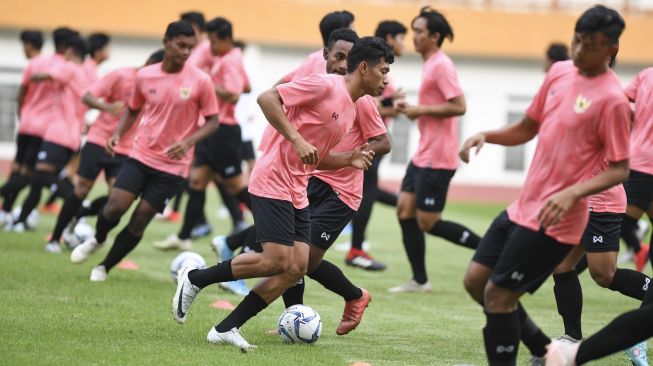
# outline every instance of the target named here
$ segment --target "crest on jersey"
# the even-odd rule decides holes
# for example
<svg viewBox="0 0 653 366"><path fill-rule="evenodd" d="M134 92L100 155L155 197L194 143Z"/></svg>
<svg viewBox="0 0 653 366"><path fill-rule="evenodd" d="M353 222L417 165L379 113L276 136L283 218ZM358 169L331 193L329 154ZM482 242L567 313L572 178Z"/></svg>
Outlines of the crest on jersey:
<svg viewBox="0 0 653 366"><path fill-rule="evenodd" d="M186 86L182 86L179 90L179 95L182 100L187 100L191 95L191 91L192 91L191 87Z"/></svg>
<svg viewBox="0 0 653 366"><path fill-rule="evenodd" d="M585 112L590 106L593 103L582 95L578 95L574 104L574 110L577 114L581 114Z"/></svg>

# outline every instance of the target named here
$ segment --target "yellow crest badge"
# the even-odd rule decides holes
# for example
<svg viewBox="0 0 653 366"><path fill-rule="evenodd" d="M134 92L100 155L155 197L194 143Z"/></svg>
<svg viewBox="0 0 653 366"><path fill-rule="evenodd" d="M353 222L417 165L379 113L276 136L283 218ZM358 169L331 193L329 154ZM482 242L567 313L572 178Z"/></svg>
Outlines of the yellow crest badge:
<svg viewBox="0 0 653 366"><path fill-rule="evenodd" d="M191 91L192 91L191 87L183 86L179 88L179 95L182 100L187 100L191 95Z"/></svg>
<svg viewBox="0 0 653 366"><path fill-rule="evenodd" d="M585 112L590 106L592 103L591 101L581 95L578 95L574 104L574 110L577 114L581 114Z"/></svg>

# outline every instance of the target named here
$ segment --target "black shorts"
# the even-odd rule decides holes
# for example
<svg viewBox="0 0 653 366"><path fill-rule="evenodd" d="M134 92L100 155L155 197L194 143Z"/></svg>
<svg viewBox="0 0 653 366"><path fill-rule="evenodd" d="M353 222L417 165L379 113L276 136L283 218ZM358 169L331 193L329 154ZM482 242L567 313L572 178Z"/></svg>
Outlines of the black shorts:
<svg viewBox="0 0 653 366"><path fill-rule="evenodd" d="M112 157L106 153L105 148L93 143L87 142L84 146L81 151L80 163L78 168L77 175L95 182L101 170L103 171L107 180L116 177L122 164L127 160L127 156L118 154Z"/></svg>
<svg viewBox="0 0 653 366"><path fill-rule="evenodd" d="M24 134L18 134L16 140L16 153L14 161L19 164L33 169L36 164L37 158L38 153L41 147L42 142L42 138L36 136Z"/></svg>
<svg viewBox="0 0 653 366"><path fill-rule="evenodd" d="M204 166L208 166L219 174L223 178L231 178L240 175L242 171L241 165L242 161L241 146L241 130L239 125L220 125L217 131L196 146L193 165L197 167Z"/></svg>
<svg viewBox="0 0 653 366"><path fill-rule="evenodd" d="M175 196L182 188L186 181L183 177L175 175L152 168L132 158L128 158L122 165L114 183L114 187L125 190L139 196L160 213L163 211L169 200Z"/></svg>
<svg viewBox="0 0 653 366"><path fill-rule="evenodd" d="M246 141L242 141L241 146L241 155L243 160L247 161L256 159L255 149L254 148L253 143L250 139Z"/></svg>
<svg viewBox="0 0 653 366"><path fill-rule="evenodd" d="M311 177L308 186L307 191L309 202L311 222L311 239L310 244L326 251L333 244L347 224L352 220L355 212L341 200L331 186L323 181L315 177Z"/></svg>
<svg viewBox="0 0 653 366"><path fill-rule="evenodd" d="M653 201L653 175L648 174L633 170L630 170L630 174L628 180L623 184L627 195L627 201L629 205L635 206L646 212Z"/></svg>
<svg viewBox="0 0 653 366"><path fill-rule="evenodd" d="M590 253L605 252L618 252L620 248L620 232L623 214L607 212L590 212L590 217L582 238L581 242L584 247L586 252Z"/></svg>
<svg viewBox="0 0 653 366"><path fill-rule="evenodd" d="M289 246L293 246L295 241L307 243L310 243L311 222L309 208L297 209L288 201L262 197L250 194L251 198L252 212L255 224L256 232L256 243L271 242Z"/></svg>
<svg viewBox="0 0 653 366"><path fill-rule="evenodd" d="M40 147L39 151L37 155L37 163L44 163L52 165L56 167L57 172L61 171L69 162L73 156L74 152L70 149L66 147L53 143L47 141L43 141Z"/></svg>
<svg viewBox="0 0 653 366"><path fill-rule="evenodd" d="M417 208L422 211L431 212L442 212L444 208L450 181L455 174L455 170L420 168L416 166L411 162L408 166L401 185L401 192L414 192L416 195Z"/></svg>
<svg viewBox="0 0 653 366"><path fill-rule="evenodd" d="M509 220L507 213L503 211L493 222L479 244L473 257L472 261L482 264L493 269L490 278L495 285L517 292L535 292L548 277L574 246L573 245L563 244L548 236L542 231L536 232L516 224Z"/></svg>

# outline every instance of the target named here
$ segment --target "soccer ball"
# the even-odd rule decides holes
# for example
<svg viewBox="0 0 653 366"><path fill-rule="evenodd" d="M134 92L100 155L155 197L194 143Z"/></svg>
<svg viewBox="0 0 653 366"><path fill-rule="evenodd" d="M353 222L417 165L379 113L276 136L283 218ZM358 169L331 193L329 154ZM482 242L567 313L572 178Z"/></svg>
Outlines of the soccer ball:
<svg viewBox="0 0 653 366"><path fill-rule="evenodd" d="M203 257L199 254L194 252L188 251L181 252L177 257L176 256L173 260L170 267L171 275L174 282L177 283L177 273L181 268L186 267L192 267L200 269L206 268L206 263Z"/></svg>
<svg viewBox="0 0 653 366"><path fill-rule="evenodd" d="M279 318L278 323L278 327L279 333L283 341L289 343L300 343L311 344L316 342L321 335L322 325L321 319L318 313L310 307L305 305L293 305L284 311Z"/></svg>
<svg viewBox="0 0 653 366"><path fill-rule="evenodd" d="M67 248L71 250L73 249L88 239L94 236L95 232L92 226L89 224L82 218L74 227L72 231L68 228L65 229L62 236L63 241Z"/></svg>

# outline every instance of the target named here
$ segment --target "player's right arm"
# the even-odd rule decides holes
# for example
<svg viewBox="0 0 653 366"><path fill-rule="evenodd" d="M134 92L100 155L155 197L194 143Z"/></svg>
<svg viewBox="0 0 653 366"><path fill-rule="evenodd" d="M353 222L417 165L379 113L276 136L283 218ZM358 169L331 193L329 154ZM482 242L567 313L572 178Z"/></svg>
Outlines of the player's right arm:
<svg viewBox="0 0 653 366"><path fill-rule="evenodd" d="M469 162L469 151L475 147L475 154L479 153L482 147L486 142L506 146L513 146L523 144L531 140L537 135L539 128L539 123L526 115L521 121L513 123L499 129L479 133L467 139L464 143L459 153L460 158L467 163Z"/></svg>
<svg viewBox="0 0 653 366"><path fill-rule="evenodd" d="M102 101L94 95L89 91L87 91L82 98L82 102L90 108L97 109L101 111L110 113L116 116L119 116L121 112L124 105L124 101L116 101L112 103Z"/></svg>
<svg viewBox="0 0 653 366"><path fill-rule="evenodd" d="M140 109L135 110L128 106L125 111L121 118L119 123L111 138L108 140L106 148L107 153L111 156L115 156L115 147L118 143L121 137L131 128L134 123L140 112Z"/></svg>
<svg viewBox="0 0 653 366"><path fill-rule="evenodd" d="M21 111L24 104L25 98L27 94L28 86L26 85L21 85L19 89L17 100L17 114L19 119L20 119Z"/></svg>

